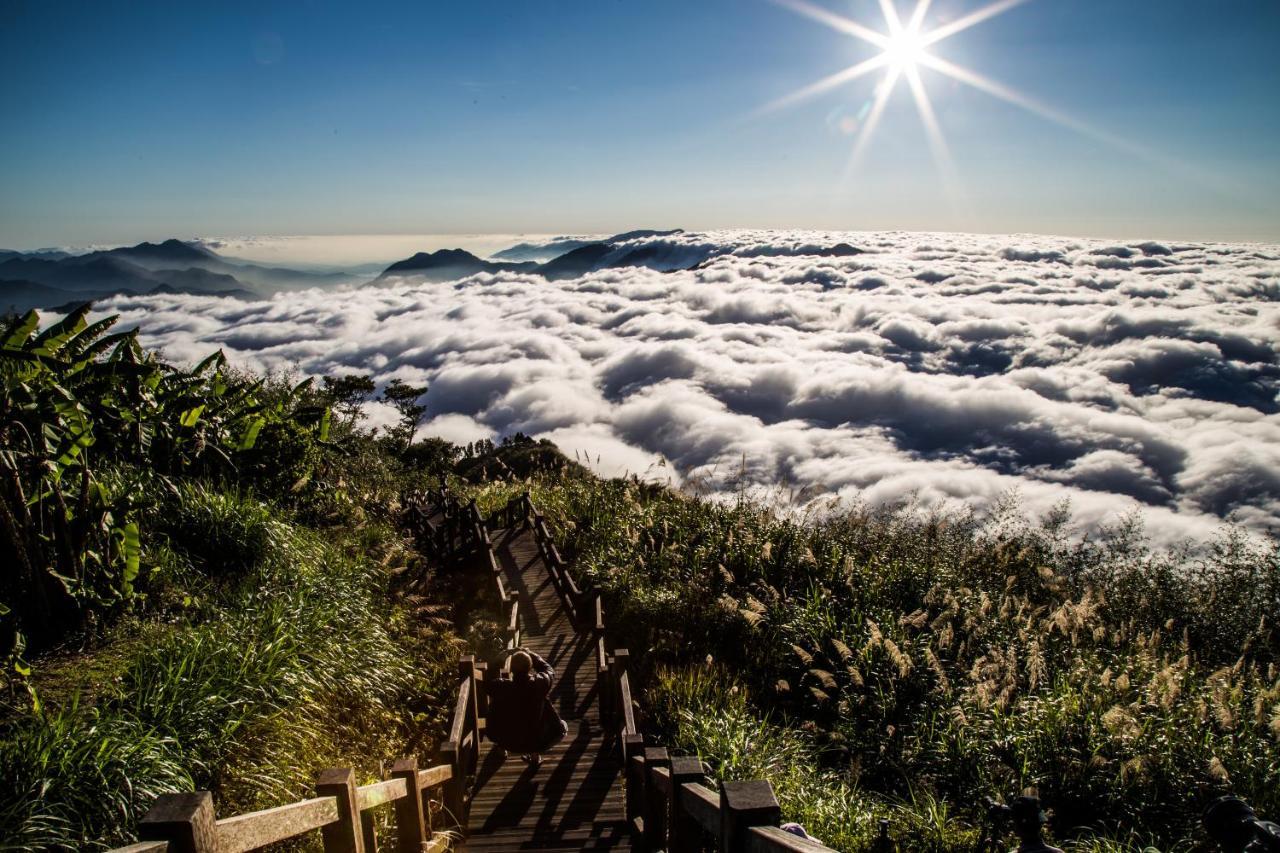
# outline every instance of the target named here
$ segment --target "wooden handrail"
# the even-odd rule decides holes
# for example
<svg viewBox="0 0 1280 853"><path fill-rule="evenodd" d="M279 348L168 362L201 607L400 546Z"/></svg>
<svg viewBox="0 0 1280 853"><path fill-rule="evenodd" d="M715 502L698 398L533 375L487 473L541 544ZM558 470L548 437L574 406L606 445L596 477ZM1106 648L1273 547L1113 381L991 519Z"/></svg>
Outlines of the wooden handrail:
<svg viewBox="0 0 1280 853"><path fill-rule="evenodd" d="M746 849L751 853L827 853L831 849L814 840L804 838L775 826L756 826L748 829Z"/></svg>
<svg viewBox="0 0 1280 853"><path fill-rule="evenodd" d="M148 840L114 849L109 853L164 853L171 848L196 853L243 853L342 823L339 797L329 795L217 820L213 820L212 799L206 791L193 794L162 794L143 820L140 829L141 833L165 836L164 840ZM357 813L411 798L410 783L404 778L393 778L354 789ZM420 797L422 792L438 787L453 778L453 769L446 764L416 771L416 762L410 761L396 763L409 766L415 783L411 796ZM430 835L425 824L416 827L397 825L399 837L404 844L432 845L445 839L441 834ZM350 774L350 770L326 771L322 776L333 773Z"/></svg>
<svg viewBox="0 0 1280 853"><path fill-rule="evenodd" d="M680 795L680 804L686 813L709 835L718 836L720 827L720 799L717 793L700 784L683 785Z"/></svg>
<svg viewBox="0 0 1280 853"><path fill-rule="evenodd" d="M448 740L456 744L460 744L466 735L467 709L471 699L472 679L464 679L460 685L449 735Z"/></svg>
<svg viewBox="0 0 1280 853"><path fill-rule="evenodd" d="M624 735L637 733L630 682L629 672L623 671L618 678L619 710L621 714L622 725L621 730Z"/></svg>
<svg viewBox="0 0 1280 853"><path fill-rule="evenodd" d="M358 788L358 807L362 812L407 796L407 787L405 779L391 779Z"/></svg>
<svg viewBox="0 0 1280 853"><path fill-rule="evenodd" d="M219 853L241 853L292 838L338 821L337 801L332 797L320 797L274 808L216 821Z"/></svg>

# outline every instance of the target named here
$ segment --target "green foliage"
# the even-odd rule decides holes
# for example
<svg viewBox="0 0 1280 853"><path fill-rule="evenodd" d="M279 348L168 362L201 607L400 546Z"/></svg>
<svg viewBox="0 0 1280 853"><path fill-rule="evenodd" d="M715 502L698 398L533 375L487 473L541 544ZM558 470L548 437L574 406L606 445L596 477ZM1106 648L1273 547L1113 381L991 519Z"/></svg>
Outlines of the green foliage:
<svg viewBox="0 0 1280 853"><path fill-rule="evenodd" d="M900 508L816 508L806 517L775 513L751 501L712 502L637 483L577 478L535 483L534 498L557 523L580 569L603 589L620 645L648 651L636 663L702 670L708 656L735 677L749 707L735 719L721 693L675 692L669 673L645 682L674 697L668 704L788 755L782 730L800 734L817 770L805 783L806 799L856 790L866 814L892 809L922 847L964 837L978 821L981 795L1006 796L1034 787L1054 810L1054 830L1089 845L1149 843L1172 846L1201 842L1196 817L1209 798L1230 791L1248 799L1262 814L1280 814L1280 640L1272 627L1280 605L1277 548L1230 530L1200 548L1153 552L1133 519L1092 539L1072 535L1064 509L1034 523L1010 500L987 515ZM669 710L654 715L661 736L692 737L707 758L734 768L734 745ZM796 798L794 815L809 814Z"/></svg>
<svg viewBox="0 0 1280 853"><path fill-rule="evenodd" d="M0 561L16 568L0 578L5 645L13 655L26 633L35 649L47 648L70 633L118 610L135 596L144 567L141 557L148 531L139 521L157 493L154 480L186 476L238 477L272 495L299 487L318 463L328 430L329 410L315 401L308 381L283 391L228 370L223 355L217 352L189 370L174 368L140 349L134 332L110 333L115 317L89 323L87 304L41 331L36 311L10 322L0 335ZM108 479L105 469L128 472Z"/></svg>
<svg viewBox="0 0 1280 853"><path fill-rule="evenodd" d="M400 417L399 423L388 430L388 436L397 447L405 449L410 447L419 420L427 409L417 401L428 392L427 386L412 386L399 379L392 379L383 390L382 399L396 409Z"/></svg>
<svg viewBox="0 0 1280 853"><path fill-rule="evenodd" d="M305 798L318 768L345 764L357 766L366 779L402 752L404 743L422 726L439 728L447 701L422 701L450 679L452 642L446 627L424 630L410 621L411 613L390 603L387 569L369 557L351 557L319 535L277 519L265 506L241 497L185 487L166 509L174 518L164 530L197 561L212 547L233 549L238 575L224 580L170 626L151 625L128 649L114 680L98 688L91 705L72 695L59 705L11 719L0 741L0 830L8 849L85 848L130 842L135 822L157 793L198 788L214 790L224 814ZM385 532L365 538L361 548L403 558ZM415 715L409 707L425 709L429 716Z"/></svg>

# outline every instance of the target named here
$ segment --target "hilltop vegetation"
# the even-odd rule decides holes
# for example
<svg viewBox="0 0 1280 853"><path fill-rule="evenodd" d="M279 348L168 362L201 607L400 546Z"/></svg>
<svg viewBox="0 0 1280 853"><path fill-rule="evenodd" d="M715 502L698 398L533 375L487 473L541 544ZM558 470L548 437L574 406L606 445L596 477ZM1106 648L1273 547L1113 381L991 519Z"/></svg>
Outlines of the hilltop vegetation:
<svg viewBox="0 0 1280 853"><path fill-rule="evenodd" d="M7 849L84 849L130 841L135 823L158 792L212 789L224 814L303 798L322 766L355 766L366 782L385 762L415 750L427 754L447 711L458 640L444 608L409 592L409 581L422 581L422 567L393 522L399 493L441 458L416 444L409 453L404 428L380 435L359 428L358 401L374 387L360 377L300 382L237 373L217 354L186 370L141 350L133 332L112 332L110 319L88 324L84 308L42 329L35 313L11 321L0 335L0 565L0 637L8 690L0 716L0 833ZM389 400L411 416L423 389L400 386Z"/></svg>
<svg viewBox="0 0 1280 853"><path fill-rule="evenodd" d="M1229 530L1201 548L1157 553L1147 547L1136 519L1089 539L1073 534L1066 506L1046 519L1027 519L1012 499L987 516L914 507L827 507L801 519L780 515L748 499L719 503L633 482L564 478L535 485L534 498L557 523L580 570L604 591L619 645L639 651L649 728L671 747L704 756L721 778L767 778L774 782L787 815L839 850L869 849L879 818L888 816L904 849L974 849L982 817L981 800L1036 788L1053 812L1053 833L1083 849L1181 849L1208 844L1198 827L1198 814L1211 798L1232 791L1269 816L1280 813L1280 643L1273 626L1280 607L1280 569L1275 548ZM490 486L480 498L496 505L512 488Z"/></svg>
<svg viewBox="0 0 1280 853"><path fill-rule="evenodd" d="M425 389L392 381L380 393L401 419L383 432L365 429L360 417L375 383L358 374L303 382L236 372L217 353L192 368L175 367L82 310L42 329L35 314L14 320L0 335L0 523L0 619L8 694L0 722L0 834L13 849L80 848L124 842L157 792L211 788L224 814L305 797L318 767L352 764L367 778L400 753L428 750L447 712L457 649L491 649L490 625L456 626L449 615L463 595L427 571L395 525L400 494L442 476L489 512L526 489L547 513L579 571L604 591L615 645L633 649L647 730L670 747L705 757L719 778L769 778L787 814L838 850L866 850L883 816L906 849L973 849L981 820L981 798L1036 788L1054 813L1053 834L1080 849L1203 848L1196 817L1208 799L1230 790L1270 817L1280 813L1280 642L1272 624L1280 606L1278 551L1227 528L1217 540L1166 553L1149 549L1135 520L1088 538L1071 529L1068 508L1028 519L1012 499L988 514L914 507L818 506L802 517L747 499L713 500L631 480L598 480L547 443L518 436L460 447L435 439L413 440Z"/></svg>

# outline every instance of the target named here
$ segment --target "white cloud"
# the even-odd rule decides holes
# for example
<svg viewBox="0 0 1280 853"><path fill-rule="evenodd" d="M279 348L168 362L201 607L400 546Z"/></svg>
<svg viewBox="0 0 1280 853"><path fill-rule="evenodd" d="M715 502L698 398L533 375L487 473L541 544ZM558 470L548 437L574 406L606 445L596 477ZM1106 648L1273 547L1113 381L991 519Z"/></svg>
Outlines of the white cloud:
<svg viewBox="0 0 1280 853"><path fill-rule="evenodd" d="M1157 539L1206 535L1228 515L1261 529L1280 523L1280 252L1260 246L1128 244L1032 237L739 231L683 234L627 241L610 256L638 263L552 283L532 274L483 275L448 283L399 282L385 288L284 294L260 303L192 296L121 297L102 306L141 326L145 342L188 362L221 345L234 360L261 368L364 372L431 385L422 433L464 441L519 432L550 437L607 474L644 473L727 486L743 475L759 486L858 495L870 500L991 501L1015 487L1036 512L1068 498L1085 526L1106 523L1138 506ZM842 242L866 253L823 254Z"/></svg>

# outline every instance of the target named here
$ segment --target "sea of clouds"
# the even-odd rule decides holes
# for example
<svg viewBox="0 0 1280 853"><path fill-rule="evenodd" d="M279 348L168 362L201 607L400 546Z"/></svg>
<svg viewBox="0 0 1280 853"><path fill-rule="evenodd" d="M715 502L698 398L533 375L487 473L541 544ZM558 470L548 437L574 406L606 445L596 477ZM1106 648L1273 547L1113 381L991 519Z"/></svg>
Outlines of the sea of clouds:
<svg viewBox="0 0 1280 853"><path fill-rule="evenodd" d="M630 242L620 252L643 248L647 266L602 270L555 283L531 274L480 275L447 284L401 281L343 292L307 291L256 302L182 295L116 298L100 308L142 328L144 342L190 362L219 347L234 361L262 369L295 368L310 374L358 372L430 385L422 433L463 441L521 432L549 438L607 474L634 473L728 488L739 477L762 487L882 501L994 501L1014 488L1036 514L1066 499L1084 529L1114 522L1137 507L1156 542L1208 538L1227 517L1263 532L1280 521L1280 247L1240 244L1123 243L1061 238L940 234L733 231L693 233ZM841 242L866 251L846 258L817 254Z"/></svg>

